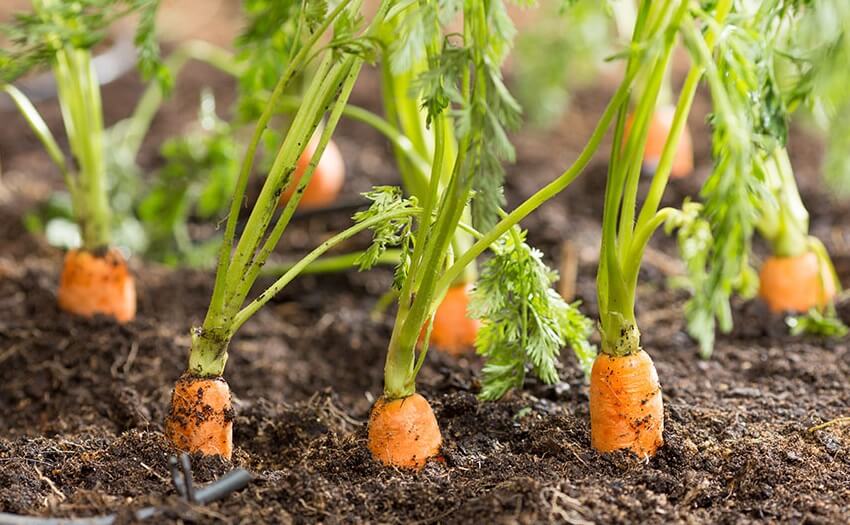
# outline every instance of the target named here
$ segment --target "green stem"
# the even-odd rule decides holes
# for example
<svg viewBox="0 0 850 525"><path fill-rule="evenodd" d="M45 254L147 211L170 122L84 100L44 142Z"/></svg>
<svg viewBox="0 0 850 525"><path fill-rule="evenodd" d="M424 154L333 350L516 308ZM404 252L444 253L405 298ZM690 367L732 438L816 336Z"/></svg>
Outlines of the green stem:
<svg viewBox="0 0 850 525"><path fill-rule="evenodd" d="M80 230L84 250L94 251L108 246L110 238L110 213L107 191L105 162L103 152L104 143L102 110L99 84L97 80L89 51L67 47L57 52L54 67L58 96L68 139L79 167L79 177L72 196L75 217Z"/></svg>
<svg viewBox="0 0 850 525"><path fill-rule="evenodd" d="M342 115L368 125L386 137L393 145L399 153L406 158L419 174L426 180L430 167L429 163L419 154L411 141L387 120L374 113L355 105L349 104L344 107ZM280 109L284 111L296 111L303 103L303 98L296 96L283 96L280 101Z"/></svg>
<svg viewBox="0 0 850 525"><path fill-rule="evenodd" d="M12 99L19 111L42 144L51 159L61 172L70 193L75 193L75 181L73 173L69 170L66 159L49 128L33 104L22 92L12 85L3 85L2 90L6 92Z"/></svg>
<svg viewBox="0 0 850 525"><path fill-rule="evenodd" d="M224 309L226 313L231 313L240 307L252 284L246 275L271 221L279 206L279 196L291 181L300 157L318 125L331 89L336 87L336 83L343 72L341 63L332 67L332 55L328 52L311 84L310 92L315 94L298 111L280 147L267 177L249 215L230 262L225 283L226 293ZM287 220L283 214L280 219Z"/></svg>
<svg viewBox="0 0 850 525"><path fill-rule="evenodd" d="M704 67L693 65L685 82L676 109L671 131L668 137L648 195L635 225L633 219L637 204L637 175L640 161L631 154L645 143L646 129L641 129L640 134L630 136L629 140L631 148L623 159L626 163L608 180L603 231L603 253L600 258L598 288L603 341L602 351L611 355L625 355L639 350L640 341L634 313L635 295L639 270L644 251L652 234L674 210L656 211L668 182L676 148L683 132L699 81L704 71ZM664 51L655 60L656 65L648 82L647 96L640 100L635 121L650 117L666 77L667 66L675 37L687 19L687 2L682 2L666 28ZM715 19L719 24L731 10L731 0L720 0L715 9ZM710 30L705 37L709 50L715 39L714 31ZM623 180L627 183L621 199L618 190ZM619 236L616 230L619 218ZM614 213L619 206L620 214Z"/></svg>
<svg viewBox="0 0 850 525"><path fill-rule="evenodd" d="M340 255L324 257L314 261L302 269L301 274L321 274L342 272L355 267L357 260L365 253L364 250ZM278 276L283 274L288 271L296 265L299 261L293 261L270 265L268 264L263 267L260 273L261 276ZM386 251L379 256L376 263L383 265L397 265L401 259L401 251L396 249Z"/></svg>
<svg viewBox="0 0 850 525"><path fill-rule="evenodd" d="M253 166L255 155L265 129L274 113L278 102L288 85L302 66L311 49L325 33L330 26L349 4L353 0L341 0L339 4L332 10L306 43L287 65L268 101L258 121L245 154L232 198L231 205L218 258L214 288L204 325L208 327L220 325L227 321L224 311L227 277L239 213Z"/></svg>
<svg viewBox="0 0 850 525"><path fill-rule="evenodd" d="M406 216L415 215L422 211L418 208L408 208L400 210L396 210L375 216L367 220L350 227L324 242L295 264L282 276L256 299L247 305L234 316L230 333L235 333L243 323L258 311L264 305L313 262L330 249L357 234L370 228L375 225L385 221Z"/></svg>
<svg viewBox="0 0 850 525"><path fill-rule="evenodd" d="M302 196L307 187L336 126L357 79L362 63L361 59L351 59L350 63L343 65L340 71L340 77L344 72L345 78L339 92L336 96L336 101L328 121L322 132L309 164L300 179L293 194L288 201L277 223L251 264L242 280L243 285L242 292L235 294L233 304L241 304L254 282L261 269L279 241L296 210ZM331 90L338 82L332 81L330 86ZM287 180L282 187L286 187L292 181ZM333 89L328 95L333 95Z"/></svg>

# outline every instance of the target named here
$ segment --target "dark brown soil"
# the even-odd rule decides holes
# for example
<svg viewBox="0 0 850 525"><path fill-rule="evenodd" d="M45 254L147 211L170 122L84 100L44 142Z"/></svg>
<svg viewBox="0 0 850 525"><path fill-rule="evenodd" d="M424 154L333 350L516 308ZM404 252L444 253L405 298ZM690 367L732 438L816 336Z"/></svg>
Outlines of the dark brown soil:
<svg viewBox="0 0 850 525"><path fill-rule="evenodd" d="M0 128L0 154L11 173L5 180L5 204L0 205L0 470L0 512L58 516L87 516L115 512L130 520L130 510L153 504L164 509L158 520L198 522L577 523L850 523L850 426L837 424L812 432L809 427L850 414L850 341L788 337L782 319L769 316L758 304L737 304L735 332L719 338L714 358L702 362L683 328L682 309L686 294L666 287L667 272L675 262L670 242L660 237L641 277L639 322L644 346L656 361L665 400L665 445L656 457L643 463L623 454L599 456L589 446L587 388L570 352L563 353L562 383L548 387L532 381L500 402L482 403L476 399L478 358L453 359L433 352L420 376L419 390L431 401L444 434L444 459L413 475L375 465L365 447L365 423L371 403L381 392L381 371L393 317L369 315L392 278L386 270L298 279L243 328L233 344L226 377L234 394L236 451L232 463L194 457L196 479L206 483L238 464L257 474L257 480L243 491L205 507L189 506L176 498L167 470L170 450L160 433L171 386L185 367L190 327L200 321L211 291L211 273L168 269L132 260L139 287L139 319L121 327L105 319L80 320L59 312L54 295L62 255L23 231L18 220L22 207L57 181L34 141L12 116L10 125ZM588 315L596 315L594 277L604 165L597 162L572 190L552 201L524 224L557 267L562 242L569 239L581 247L577 292ZM605 93L581 93L571 113L556 130L529 132L518 137L519 157L508 184L509 201L518 202L569 163L605 102ZM793 149L813 217L813 230L828 243L846 285L850 283L850 207L834 204L817 181L818 143L799 134ZM391 183L395 176L387 149L373 132L346 123L339 139L351 173L344 198L350 199L374 182ZM303 250L346 221L346 213L297 221L285 249ZM667 198L674 204L693 192L707 172L709 150L699 116L695 118L698 171L694 179L674 184ZM196 104L184 102L157 123L154 142L194 116ZM233 85L207 70L198 68L185 90L210 82L227 96ZM138 82L125 80L107 90L106 105L138 93ZM375 79L368 77L358 92L358 103L374 106ZM839 313L850 323L850 306L843 304ZM144 162L157 162L150 148Z"/></svg>

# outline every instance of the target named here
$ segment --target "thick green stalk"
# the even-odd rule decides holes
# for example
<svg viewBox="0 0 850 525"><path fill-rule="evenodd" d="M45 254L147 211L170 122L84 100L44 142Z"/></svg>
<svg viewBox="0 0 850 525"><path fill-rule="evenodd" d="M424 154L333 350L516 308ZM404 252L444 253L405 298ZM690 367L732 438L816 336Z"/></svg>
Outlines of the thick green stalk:
<svg viewBox="0 0 850 525"><path fill-rule="evenodd" d="M104 142L102 109L99 86L92 63L89 51L66 47L57 53L54 67L58 96L68 139L79 168L77 184L73 189L72 200L75 218L80 229L84 250L95 251L108 246L110 239L110 211L108 201L105 160L103 153Z"/></svg>
<svg viewBox="0 0 850 525"><path fill-rule="evenodd" d="M275 214L279 207L279 196L292 179L298 160L319 123L332 87L336 89L336 83L344 72L341 64L332 65L332 55L327 54L311 84L309 92L314 93L298 111L278 151L268 175L252 208L229 264L225 286L227 290L224 311L230 313L239 308L252 283L245 279L247 272Z"/></svg>
<svg viewBox="0 0 850 525"><path fill-rule="evenodd" d="M376 114L359 106L349 104L344 107L342 115L365 124L371 127L380 133L391 142L401 156L405 157L424 180L427 180L430 164L417 151L413 143L392 124L387 120ZM303 97L295 96L285 96L281 98L279 106L282 111L296 112L303 102Z"/></svg>
<svg viewBox="0 0 850 525"><path fill-rule="evenodd" d="M265 108L256 125L244 157L233 195L221 247L219 251L215 282L209 309L204 322L204 326L216 326L228 322L224 313L224 305L226 297L226 282L239 214L247 186L253 167L254 159L265 129L276 110L277 103L296 74L301 69L311 50L352 0L342 0L328 15L306 43L287 65L269 99Z"/></svg>
<svg viewBox="0 0 850 525"><path fill-rule="evenodd" d="M694 64L689 73L678 101L671 131L668 137L648 195L635 225L633 221L637 200L637 184L634 173L639 169L638 160L628 155L624 158L625 164L619 171L629 173L625 177L627 188L621 200L615 188L620 186L624 176L609 178L606 194L605 215L603 219L603 252L601 257L598 289L603 342L602 351L611 355L625 355L639 350L640 336L634 316L635 295L639 270L645 248L653 232L664 223L671 210L656 211L668 181L674 155L685 126L699 80L705 68ZM665 47L657 67L648 81L647 97L640 99L637 112L647 116L654 110L670 56L675 35L680 29L687 13L687 4L683 1L667 28ZM715 21L721 24L731 9L731 0L721 0L715 8ZM646 129L638 137L630 136L629 142L637 142L642 150ZM707 48L713 46L715 38L713 30L706 34ZM619 218L619 235L617 235L617 222ZM621 214L615 213L618 207Z"/></svg>
<svg viewBox="0 0 850 525"><path fill-rule="evenodd" d="M318 259L312 262L301 270L301 275L314 274L337 273L345 271L355 267L358 260L365 252L363 251L358 251L334 256L329 256ZM275 264L266 264L260 272L260 276L279 276L285 273L295 266L299 262L286 262ZM392 249L386 251L379 256L375 264L383 265L397 265L401 259L401 251L397 249Z"/></svg>
<svg viewBox="0 0 850 525"><path fill-rule="evenodd" d="M757 226L761 235L768 241L775 256L782 257L797 257L808 251L809 215L801 199L788 154L785 148L778 148L763 160L766 183L776 201L762 206L762 216Z"/></svg>
<svg viewBox="0 0 850 525"><path fill-rule="evenodd" d="M255 257L242 281L243 287L239 293L234 294L234 304L241 304L257 277L261 269L276 246L294 214L304 192L312 179L313 174L338 123L362 66L362 59L350 59L342 68L340 72L345 78L339 92L333 91L329 92L330 98L335 97L336 101L328 121L322 132L309 164L297 184L295 191L286 204L274 228L265 241L261 250ZM291 177L283 184L284 189L292 182ZM337 84L335 81L330 87Z"/></svg>

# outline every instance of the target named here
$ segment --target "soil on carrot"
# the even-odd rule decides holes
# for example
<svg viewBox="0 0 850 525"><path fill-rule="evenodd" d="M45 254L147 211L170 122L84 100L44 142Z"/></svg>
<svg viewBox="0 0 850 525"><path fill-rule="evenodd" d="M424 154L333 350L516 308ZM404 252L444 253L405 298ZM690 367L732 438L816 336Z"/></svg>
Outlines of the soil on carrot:
<svg viewBox="0 0 850 525"><path fill-rule="evenodd" d="M418 473L401 472L376 465L365 446L369 407L380 394L383 361L392 326L392 314L373 315L374 306L392 281L389 270L299 278L244 327L233 343L226 377L234 394L234 457L231 462L194 457L195 479L205 484L237 465L257 474L250 487L202 508L181 502L172 487L162 426L172 385L185 368L190 327L200 322L211 293L211 272L175 270L131 260L138 284L138 319L122 326L103 318L77 319L60 312L55 304L61 254L20 227L21 198L9 198L0 207L0 392L0 511L49 516L89 516L115 512L132 522L132 510L152 504L164 510L157 521L223 522L586 523L701 523L782 522L847 523L850 519L850 425L834 424L815 431L810 427L850 414L850 341L789 337L784 321L756 303L736 303L734 333L720 337L713 359L701 362L683 324L684 292L671 289L666 282L677 267L671 242L659 235L641 276L639 318L645 349L653 356L662 382L665 407L665 446L648 462L624 454L598 455L590 449L587 386L569 350L564 352L561 383L547 387L529 379L525 389L492 404L477 401L479 361L476 357L453 358L432 351L420 376L419 390L433 405L445 439L442 457ZM565 239L578 246L579 269L575 292L588 316L596 313L594 277L604 165L597 162L575 187L524 222L532 240L557 267ZM587 133L606 100L602 93L583 93L560 128L518 136L519 163L510 169L507 198L515 204L565 167ZM813 214L813 232L826 240L845 285L850 284L850 207L834 205L816 180L818 145L801 133L795 158ZM392 161L380 138L355 125L344 124L339 141L350 170L343 199L351 199L374 182L393 182ZM4 164L27 176L10 179L14 196L57 180L32 141L20 143L0 129ZM287 235L283 253L304 250L347 221L349 210L302 218ZM693 179L674 182L668 199L673 205L694 192L709 166L707 138L698 118L693 121L698 169ZM374 86L365 86L355 101L374 107ZM850 323L850 305L842 304L838 313Z"/></svg>

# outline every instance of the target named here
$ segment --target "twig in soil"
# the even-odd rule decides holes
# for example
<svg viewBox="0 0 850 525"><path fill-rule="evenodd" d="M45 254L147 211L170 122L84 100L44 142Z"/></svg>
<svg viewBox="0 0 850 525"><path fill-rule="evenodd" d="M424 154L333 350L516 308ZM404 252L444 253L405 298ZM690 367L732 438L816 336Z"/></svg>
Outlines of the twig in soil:
<svg viewBox="0 0 850 525"><path fill-rule="evenodd" d="M139 462L140 466L142 467L162 482L166 484L169 480L158 473L149 466L144 463L145 462Z"/></svg>
<svg viewBox="0 0 850 525"><path fill-rule="evenodd" d="M581 502L571 497L555 487L545 487L541 492L541 498L549 504L550 508L548 516L548 522L560 522L569 523L575 525L589 525L594 523L583 518L584 508ZM546 493L551 491L551 498L547 498Z"/></svg>
<svg viewBox="0 0 850 525"><path fill-rule="evenodd" d="M65 501L66 497L64 493L60 491L51 479L43 475L43 474L39 468L34 466L34 469L37 475L39 480L45 482L54 494L58 497L60 502Z"/></svg>
<svg viewBox="0 0 850 525"><path fill-rule="evenodd" d="M4 362L18 353L20 346L18 345L14 345L9 348L0 354L0 363Z"/></svg>
<svg viewBox="0 0 850 525"><path fill-rule="evenodd" d="M568 240L563 242L561 249L561 255L560 278L559 290L560 294L567 303L572 302L575 297L579 262L578 251L574 243Z"/></svg>
<svg viewBox="0 0 850 525"><path fill-rule="evenodd" d="M850 424L850 416L842 416L844 417L839 417L821 424L813 426L807 429L808 431L812 433L835 425Z"/></svg>

